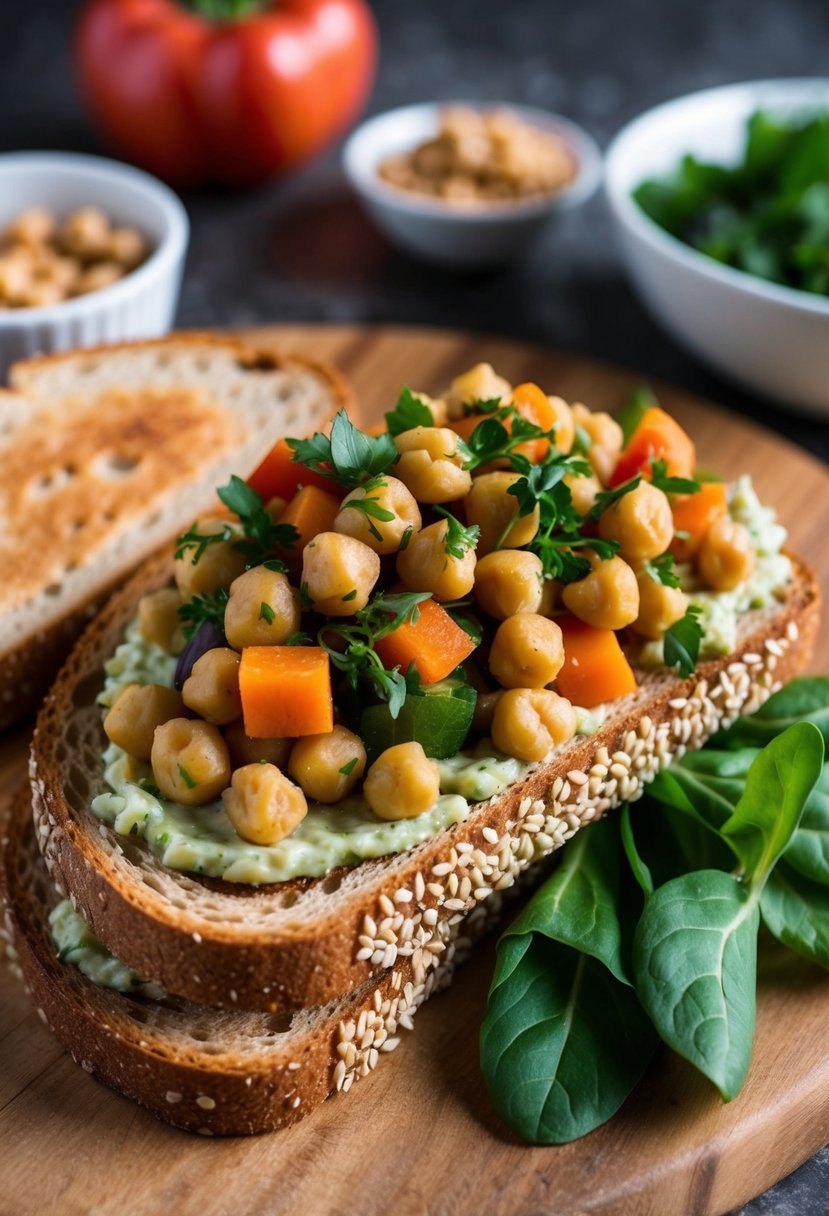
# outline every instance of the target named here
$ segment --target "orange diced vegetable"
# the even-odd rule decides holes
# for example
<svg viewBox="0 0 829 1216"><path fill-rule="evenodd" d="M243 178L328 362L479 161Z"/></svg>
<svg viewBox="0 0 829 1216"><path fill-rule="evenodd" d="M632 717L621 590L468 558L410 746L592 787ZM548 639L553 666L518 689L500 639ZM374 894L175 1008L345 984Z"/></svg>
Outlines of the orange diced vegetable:
<svg viewBox="0 0 829 1216"><path fill-rule="evenodd" d="M334 725L329 656L322 648L306 646L255 646L243 648L239 672L245 734L251 738L290 738L330 732Z"/></svg>
<svg viewBox="0 0 829 1216"><path fill-rule="evenodd" d="M512 394L512 402L522 418L546 431L551 430L556 421L556 414L547 396L539 386L528 381L514 388ZM533 439L519 445L515 450L533 463L538 463L544 459L549 449L549 442L544 439Z"/></svg>
<svg viewBox="0 0 829 1216"><path fill-rule="evenodd" d="M376 643L375 648L387 669L398 666L404 674L413 663L423 685L432 684L446 677L476 649L476 643L435 600L429 599L419 603L417 620L405 623Z"/></svg>
<svg viewBox="0 0 829 1216"><path fill-rule="evenodd" d="M361 428L365 434L367 434L373 437L379 437L387 431L387 426L385 420Z"/></svg>
<svg viewBox="0 0 829 1216"><path fill-rule="evenodd" d="M688 561L699 548L713 522L727 511L727 489L724 482L706 482L701 485L699 490L693 494L678 496L673 500L673 515L675 532L682 534L674 537L669 550L677 561Z"/></svg>
<svg viewBox="0 0 829 1216"><path fill-rule="evenodd" d="M696 465L696 454L693 442L685 431L672 417L659 407L653 406L646 410L619 458L609 483L612 489L638 475L649 476L651 462L655 460L666 460L668 477L692 478Z"/></svg>
<svg viewBox="0 0 829 1216"><path fill-rule="evenodd" d="M275 496L288 500L295 496L299 487L311 485L324 489L331 489L332 481L292 460L293 451L282 437L246 481L266 502Z"/></svg>
<svg viewBox="0 0 829 1216"><path fill-rule="evenodd" d="M633 671L613 631L593 627L572 616L555 618L563 632L565 661L555 681L556 690L574 704L589 708L634 692L637 686Z"/></svg>
<svg viewBox="0 0 829 1216"><path fill-rule="evenodd" d="M465 441L469 439L470 436L477 426L481 422L492 415L480 413L473 413L460 418L449 420L447 424L452 429Z"/></svg>
<svg viewBox="0 0 829 1216"><path fill-rule="evenodd" d="M292 551L296 555L320 532L332 531L335 519L340 507L340 499L333 494L313 485L307 485L302 487L287 505L277 521L281 524L290 524L298 531L298 538L294 543Z"/></svg>

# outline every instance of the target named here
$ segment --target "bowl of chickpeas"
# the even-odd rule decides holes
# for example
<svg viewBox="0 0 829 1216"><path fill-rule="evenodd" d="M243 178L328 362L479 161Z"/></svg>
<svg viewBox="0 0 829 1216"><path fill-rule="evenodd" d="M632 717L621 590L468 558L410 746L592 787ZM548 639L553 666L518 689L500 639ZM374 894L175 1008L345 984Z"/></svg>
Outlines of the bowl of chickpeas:
<svg viewBox="0 0 829 1216"><path fill-rule="evenodd" d="M500 104L479 105L426 103L403 107L379 115L362 124L349 138L343 153L346 175L369 215L391 241L415 256L440 265L471 269L505 262L525 252L554 216L585 201L595 191L601 176L601 154L587 131L560 116L534 108Z"/></svg>
<svg viewBox="0 0 829 1216"><path fill-rule="evenodd" d="M173 192L146 173L102 158L70 153L23 152L0 155L0 372L4 373L13 362L31 355L124 340L158 337L172 327L190 229L185 210Z"/></svg>

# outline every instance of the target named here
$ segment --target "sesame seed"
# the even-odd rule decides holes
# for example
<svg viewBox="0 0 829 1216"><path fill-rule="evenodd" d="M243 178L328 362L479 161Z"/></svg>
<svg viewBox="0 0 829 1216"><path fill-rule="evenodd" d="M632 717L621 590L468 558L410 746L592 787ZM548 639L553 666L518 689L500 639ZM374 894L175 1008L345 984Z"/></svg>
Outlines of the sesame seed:
<svg viewBox="0 0 829 1216"><path fill-rule="evenodd" d="M482 834L485 840L489 843L494 844L498 842L498 834L494 829L486 825L482 830Z"/></svg>
<svg viewBox="0 0 829 1216"><path fill-rule="evenodd" d="M192 932L192 939L196 944L200 944L203 940L202 935L197 931Z"/></svg>
<svg viewBox="0 0 829 1216"><path fill-rule="evenodd" d="M198 1106L205 1110L210 1110L215 1109L216 1105L215 1100L206 1095L200 1095L195 1099Z"/></svg>
<svg viewBox="0 0 829 1216"><path fill-rule="evenodd" d="M437 877L444 877L452 871L453 867L449 862L442 862L433 866L431 872Z"/></svg>

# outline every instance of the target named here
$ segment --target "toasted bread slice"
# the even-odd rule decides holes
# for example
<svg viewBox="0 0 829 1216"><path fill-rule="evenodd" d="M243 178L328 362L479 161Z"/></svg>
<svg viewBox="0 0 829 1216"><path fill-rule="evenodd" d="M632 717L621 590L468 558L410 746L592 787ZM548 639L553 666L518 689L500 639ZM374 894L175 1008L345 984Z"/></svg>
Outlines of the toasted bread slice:
<svg viewBox="0 0 829 1216"><path fill-rule="evenodd" d="M204 1134L231 1135L271 1131L298 1121L331 1093L349 1090L354 1082L367 1075L399 1044L420 1004L450 981L457 961L490 925L500 900L491 900L463 924L464 938L451 941L439 964L422 983L413 984L409 959L321 1008L279 1015L261 1012L221 1011L172 997L157 999L98 986L57 955L47 918L59 898L37 850L27 787L0 820L0 904L5 903L5 917L0 919L0 951L24 981L39 1015L83 1070L146 1107L168 1123Z"/></svg>
<svg viewBox="0 0 829 1216"><path fill-rule="evenodd" d="M214 501L215 488L233 472L247 476L273 441L286 431L303 433L324 423L348 398L342 381L330 368L258 350L230 337L192 335L34 359L11 368L12 391L0 391L0 518L4 521L0 558L0 728L34 709L72 642L96 607L130 570Z"/></svg>
<svg viewBox="0 0 829 1216"><path fill-rule="evenodd" d="M112 653L142 594L163 585L170 575L170 560L162 555L146 564L89 628L54 685L39 718L31 758L33 801L39 844L55 882L74 899L94 932L118 958L177 994L209 1005L278 1011L322 1004L377 976L402 957L411 959L414 982L421 982L458 923L472 909L512 883L519 872L563 844L583 824L639 793L656 771L689 748L699 748L714 731L759 706L773 689L799 671L809 657L818 623L819 589L809 568L793 559L794 576L780 603L740 617L737 653L701 664L695 676L680 682L669 672L642 674L638 691L614 704L602 728L592 737L578 737L499 796L472 807L467 820L402 853L335 870L326 877L255 888L170 871L141 844L115 834L89 811L91 799L104 788L100 757L104 739L95 697L102 685L102 661Z"/></svg>

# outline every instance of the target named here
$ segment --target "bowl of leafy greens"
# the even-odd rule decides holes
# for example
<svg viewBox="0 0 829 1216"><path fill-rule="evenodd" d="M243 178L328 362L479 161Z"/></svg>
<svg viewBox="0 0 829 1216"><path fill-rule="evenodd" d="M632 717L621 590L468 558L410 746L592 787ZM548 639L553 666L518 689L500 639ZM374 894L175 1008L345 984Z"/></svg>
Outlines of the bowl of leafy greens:
<svg viewBox="0 0 829 1216"><path fill-rule="evenodd" d="M672 335L721 372L763 394L815 413L829 414L829 78L756 82L706 90L659 105L628 124L612 142L606 157L606 191L628 270L647 307Z"/></svg>

